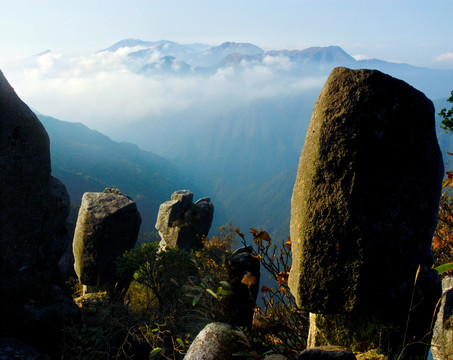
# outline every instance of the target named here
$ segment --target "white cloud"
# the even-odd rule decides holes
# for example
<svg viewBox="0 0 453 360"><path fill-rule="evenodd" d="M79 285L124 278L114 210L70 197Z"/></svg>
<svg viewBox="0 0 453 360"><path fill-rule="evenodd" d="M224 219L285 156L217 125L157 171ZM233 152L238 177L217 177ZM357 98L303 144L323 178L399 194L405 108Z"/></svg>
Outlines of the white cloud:
<svg viewBox="0 0 453 360"><path fill-rule="evenodd" d="M147 76L134 72L147 63L157 61L161 54L157 52L149 53L146 59L132 58L128 56L131 51L123 48L115 52L104 51L86 56L68 57L50 52L33 58L22 59L20 63L10 64L11 74L5 73L12 83L20 97L30 106L42 113L68 121L79 121L104 133L111 126L121 126L140 121L162 121L165 115L170 115L188 111L217 111L214 107L226 103L229 109L255 99L284 95L322 87L325 77L311 78L285 75L284 71L291 69L291 63L288 58L267 56L262 63L252 62L240 64L239 68L233 67L220 68L212 75L200 75L192 74L182 77L166 74Z"/></svg>
<svg viewBox="0 0 453 360"><path fill-rule="evenodd" d="M453 52L450 52L442 54L437 57L436 56L436 61L441 62L453 62Z"/></svg>
<svg viewBox="0 0 453 360"><path fill-rule="evenodd" d="M266 55L263 59L263 63L266 65L282 70L290 70L292 67L291 61L288 57L278 56L272 56Z"/></svg>
<svg viewBox="0 0 453 360"><path fill-rule="evenodd" d="M367 56L362 54L355 54L357 55L352 55L352 56L354 59L359 61L360 60L366 60L371 59Z"/></svg>

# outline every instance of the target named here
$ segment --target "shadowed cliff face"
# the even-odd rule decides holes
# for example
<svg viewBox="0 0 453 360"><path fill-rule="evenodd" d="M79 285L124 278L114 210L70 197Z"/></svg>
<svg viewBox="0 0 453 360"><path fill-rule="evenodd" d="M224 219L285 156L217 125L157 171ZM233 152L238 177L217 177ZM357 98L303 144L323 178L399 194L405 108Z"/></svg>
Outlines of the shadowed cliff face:
<svg viewBox="0 0 453 360"><path fill-rule="evenodd" d="M1 239L0 247L2 260L0 274L12 274L24 269L33 267L37 259L36 255L44 236L42 226L46 215L45 211L49 198L50 175L51 171L50 160L49 139L44 128L30 109L18 97L1 72L0 75L0 170L0 188L2 188L0 222L2 231L0 235Z"/></svg>
<svg viewBox="0 0 453 360"><path fill-rule="evenodd" d="M62 290L57 268L57 264L69 240L66 229L66 221L69 210L69 196L64 185L57 179L51 177L49 138L44 128L31 110L18 97L1 72L0 73L0 241L0 283L2 291L0 307L2 320L0 330L1 336L16 336L29 343L44 347L59 339L57 335L61 329L64 318L73 316L75 312L71 299L65 296Z"/></svg>

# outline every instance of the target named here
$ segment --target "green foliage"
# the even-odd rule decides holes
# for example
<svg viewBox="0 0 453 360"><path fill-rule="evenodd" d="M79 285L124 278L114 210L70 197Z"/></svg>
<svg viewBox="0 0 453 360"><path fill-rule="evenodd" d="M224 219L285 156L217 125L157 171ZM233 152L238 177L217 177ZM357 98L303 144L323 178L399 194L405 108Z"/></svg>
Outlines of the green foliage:
<svg viewBox="0 0 453 360"><path fill-rule="evenodd" d="M448 133L452 133L453 131L453 105L452 107L449 111L445 108L441 109L439 115L443 118L441 127L444 131ZM453 103L453 91L451 91L451 95L448 99L447 101L451 103Z"/></svg>
<svg viewBox="0 0 453 360"><path fill-rule="evenodd" d="M82 307L82 298L78 297L73 300L81 307L82 321L68 324L62 331L63 341L60 345L62 350L61 359L67 360L84 359L103 359L120 358L127 359L124 350L130 327L139 320L127 311L123 304L121 299L105 297L104 294L92 294L91 300L89 304L85 303ZM76 292L75 295L79 295L81 283L77 285L71 284Z"/></svg>
<svg viewBox="0 0 453 360"><path fill-rule="evenodd" d="M211 238L205 238L203 244L203 248L195 253L196 261L199 273L199 278L188 287L187 294L192 300L192 305L197 316L193 317L192 321L202 324L206 324L215 321L224 322L229 316L225 313L226 308L223 300L225 296L231 295L231 286L226 280L226 262L236 245L236 236L231 222L218 228L219 234Z"/></svg>
<svg viewBox="0 0 453 360"><path fill-rule="evenodd" d="M226 262L236 244L236 235L231 223L219 228L220 234L210 239L205 238L203 249L193 252L169 248L161 252L157 243L143 244L141 248L126 252L118 261L118 273L125 279L134 279L124 300L105 298L100 301L83 309L84 319L81 325L67 326L64 359L117 358L135 358L166 359L182 359L194 338L203 327L212 321L224 321L228 316L224 299L231 295L231 286L227 280ZM287 286L287 278L290 268L291 253L289 239L280 246L274 244L266 232L252 229L251 233L256 247L255 254L274 279L275 287L269 288L263 287L264 307L255 309L256 317L252 329L235 329L234 358L261 359L267 354L280 353L292 358L305 347L307 324L306 317L296 306ZM72 284L73 289L80 291L77 285ZM244 242L245 236L237 230Z"/></svg>
<svg viewBox="0 0 453 360"><path fill-rule="evenodd" d="M184 250L169 248L165 251L159 252L159 243L149 243L143 244L141 249L134 249L126 252L118 262L118 271L121 277L130 277L133 273L133 278L135 282L149 290L150 297L150 303L155 305L149 310L157 311L157 318L163 318L173 314L177 309L179 305L178 300L184 297L184 286L190 278L198 275L198 271L195 263L193 254Z"/></svg>
<svg viewBox="0 0 453 360"><path fill-rule="evenodd" d="M432 247L435 261L434 265L439 274L440 275L451 274L453 270L453 199L452 195L453 183L453 171L446 171L446 176L442 184L442 194L440 200L437 226L432 241ZM445 107L440 111L439 115L443 118L441 128L447 133L453 133L453 106L449 111ZM451 91L451 95L447 102L453 103L453 91ZM447 152L447 154L452 155L451 153Z"/></svg>
<svg viewBox="0 0 453 360"><path fill-rule="evenodd" d="M147 320L130 330L131 337L137 341L147 343L152 349L150 357L177 358L177 354L186 350L184 341L180 339L193 336L186 334L198 332L198 328L194 329L190 319L191 302L186 295L186 288L189 282L198 277L198 270L196 265L194 253L169 247L164 251L160 251L158 243L143 244L140 249L135 249L125 253L118 263L118 270L122 277L133 276L134 281L129 291L127 300L129 304L129 308L142 318Z"/></svg>
<svg viewBox="0 0 453 360"><path fill-rule="evenodd" d="M130 311L143 320L128 329L128 338L135 342L147 344L151 350L150 358L178 359L183 356L194 337L208 323L222 318L222 297L228 295L228 283L223 281L226 271L224 265L235 239L231 223L219 229L221 234L211 239L206 238L202 250L190 252L167 247L166 251L160 251L158 243L143 244L140 249L135 249L125 253L118 261L118 273L124 278L134 278L126 298ZM215 292L211 290L214 284L220 285Z"/></svg>
<svg viewBox="0 0 453 360"><path fill-rule="evenodd" d="M448 263L444 264L443 264L435 268L435 270L440 274L438 275L445 273L445 272L453 270L453 262Z"/></svg>

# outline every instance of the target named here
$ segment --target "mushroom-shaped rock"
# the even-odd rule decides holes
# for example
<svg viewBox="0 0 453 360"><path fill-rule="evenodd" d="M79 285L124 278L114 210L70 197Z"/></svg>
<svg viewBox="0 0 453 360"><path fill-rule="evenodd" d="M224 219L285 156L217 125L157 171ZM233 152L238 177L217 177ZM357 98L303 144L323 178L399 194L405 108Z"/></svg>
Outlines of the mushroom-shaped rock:
<svg viewBox="0 0 453 360"><path fill-rule="evenodd" d="M213 218L214 208L209 198L202 198L193 205L193 193L188 190L181 190L173 193L170 200L160 205L157 221L155 226L158 231L161 238L160 244L161 248L170 247L175 247L183 249L198 249L203 246L202 242L203 238L207 236L210 229Z"/></svg>

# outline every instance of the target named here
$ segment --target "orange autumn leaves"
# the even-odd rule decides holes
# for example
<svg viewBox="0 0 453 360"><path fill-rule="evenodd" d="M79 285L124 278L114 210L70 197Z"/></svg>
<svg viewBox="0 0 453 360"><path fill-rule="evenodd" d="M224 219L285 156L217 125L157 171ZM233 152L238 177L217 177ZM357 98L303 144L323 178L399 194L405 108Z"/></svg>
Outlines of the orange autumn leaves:
<svg viewBox="0 0 453 360"><path fill-rule="evenodd" d="M288 279L289 273L287 272L279 272L277 275L277 284L280 285L279 288L279 290L284 292L287 293ZM268 286L263 285L261 288L261 292L266 293L270 292L273 290L267 287Z"/></svg>
<svg viewBox="0 0 453 360"><path fill-rule="evenodd" d="M249 287L249 288L257 282L256 277L251 274L250 272L246 272L246 273L243 277L241 281L241 283Z"/></svg>
<svg viewBox="0 0 453 360"><path fill-rule="evenodd" d="M433 238L432 243L433 250L437 250L445 245L451 247L451 253L453 253L453 202L452 198L449 194L450 188L453 188L453 171L446 171L446 179L443 181L442 188L446 189L442 195L440 201L438 224Z"/></svg>
<svg viewBox="0 0 453 360"><path fill-rule="evenodd" d="M453 171L446 171L446 177L442 184L443 192L440 201L437 226L432 241L432 248L435 260L435 267L446 263L451 263L453 259L453 199L451 195L453 187Z"/></svg>
<svg viewBox="0 0 453 360"><path fill-rule="evenodd" d="M254 329L258 332L256 336L276 353L280 353L294 359L306 346L305 342L308 323L307 316L298 308L294 298L289 291L288 278L291 267L291 242L289 238L279 244L273 242L267 231L251 228L250 232L254 241L249 245L245 239L245 235L236 227L235 232L242 240L244 246L251 246L253 250L252 256L260 261L262 267L269 275L268 284L261 287L263 305L255 308ZM255 281L251 274L245 274L242 279L242 283L249 286Z"/></svg>
<svg viewBox="0 0 453 360"><path fill-rule="evenodd" d="M262 230L258 230L255 228L251 228L250 232L253 237L253 242L260 248L264 240L269 243L272 241L267 231ZM286 293L287 291L289 272L282 272L282 271L277 274L276 279L279 286L279 290ZM255 278L252 274L248 273L244 275L244 276L241 282L249 287L257 282ZM246 235L240 232L239 228L235 228L235 232L244 240ZM261 288L261 292L266 293L271 291L271 289L264 285ZM291 242L289 238L284 244L284 247L291 248ZM262 259L262 254L251 255L261 261Z"/></svg>

